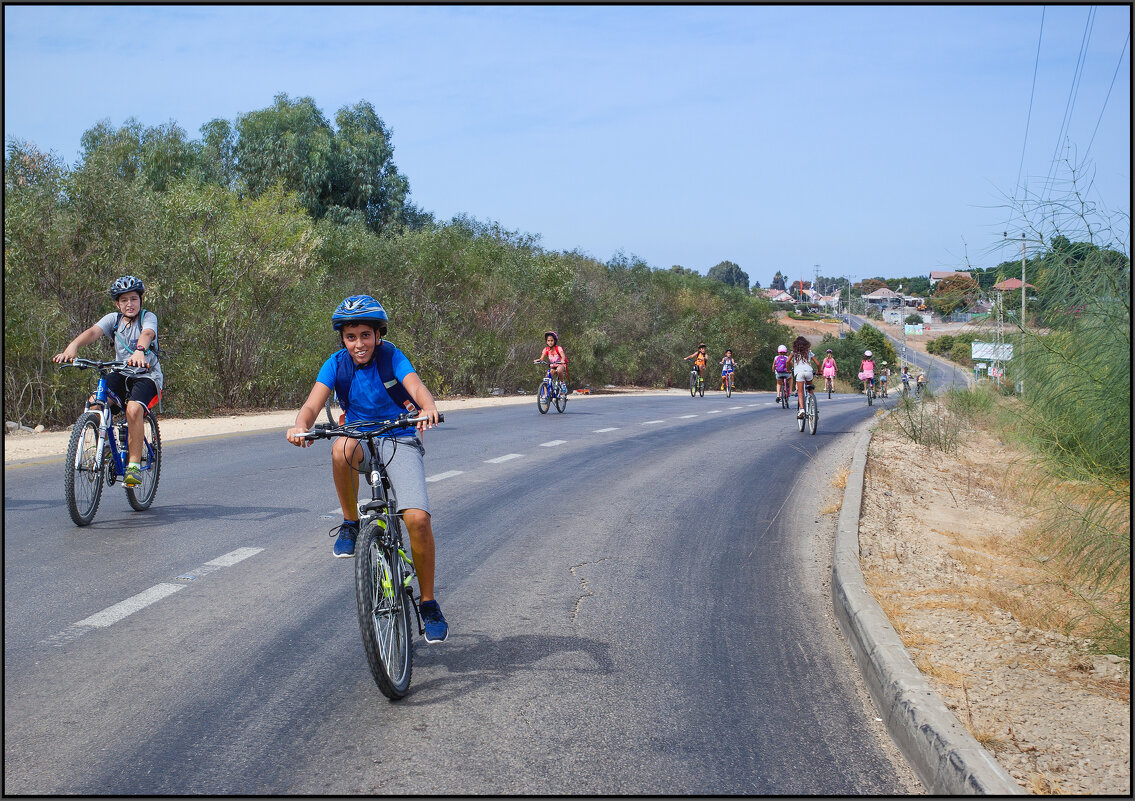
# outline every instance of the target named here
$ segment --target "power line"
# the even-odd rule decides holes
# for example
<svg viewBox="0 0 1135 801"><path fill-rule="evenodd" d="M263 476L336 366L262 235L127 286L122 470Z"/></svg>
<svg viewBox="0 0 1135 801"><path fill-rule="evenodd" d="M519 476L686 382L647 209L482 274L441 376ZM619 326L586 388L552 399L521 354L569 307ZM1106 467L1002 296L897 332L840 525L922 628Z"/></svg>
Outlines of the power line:
<svg viewBox="0 0 1135 801"><path fill-rule="evenodd" d="M1120 54L1114 74L1106 96L1098 119L1090 141L1084 155L1085 160L1086 160L1097 132L1105 110L1120 67L1125 54L1130 38L1130 33L1129 31Z"/></svg>
<svg viewBox="0 0 1135 801"><path fill-rule="evenodd" d="M1017 191L1020 187L1021 177L1026 150L1028 133L1031 120L1031 113L1035 92L1036 80L1039 63L1039 58L1043 34L1045 12L1046 8L1042 6L1042 13L1036 56L1034 66L1034 71L1027 118L1024 139L1019 167L1018 174L1014 188L1014 198L1015 200Z"/></svg>
<svg viewBox="0 0 1135 801"><path fill-rule="evenodd" d="M1061 143L1065 138L1077 95L1092 31L1094 24L1095 8L1093 5L1089 10L1073 80L1054 152L1046 178L1045 185L1045 194L1046 200L1051 191Z"/></svg>

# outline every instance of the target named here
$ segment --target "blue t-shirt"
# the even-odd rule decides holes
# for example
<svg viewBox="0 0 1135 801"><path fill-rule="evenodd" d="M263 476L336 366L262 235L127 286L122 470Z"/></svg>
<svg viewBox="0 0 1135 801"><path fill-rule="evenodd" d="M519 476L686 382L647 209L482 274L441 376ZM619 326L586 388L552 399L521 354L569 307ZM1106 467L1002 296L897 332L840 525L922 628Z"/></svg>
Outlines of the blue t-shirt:
<svg viewBox="0 0 1135 801"><path fill-rule="evenodd" d="M379 374L377 357L368 366L357 368L350 391L349 408L346 413L346 422L391 420L408 411L394 402L384 386ZM407 375L415 372L410 360L395 346L392 361L395 377L403 383ZM334 390L335 386L335 358L334 354L320 368L316 381ZM415 428L405 428L398 436L414 436Z"/></svg>

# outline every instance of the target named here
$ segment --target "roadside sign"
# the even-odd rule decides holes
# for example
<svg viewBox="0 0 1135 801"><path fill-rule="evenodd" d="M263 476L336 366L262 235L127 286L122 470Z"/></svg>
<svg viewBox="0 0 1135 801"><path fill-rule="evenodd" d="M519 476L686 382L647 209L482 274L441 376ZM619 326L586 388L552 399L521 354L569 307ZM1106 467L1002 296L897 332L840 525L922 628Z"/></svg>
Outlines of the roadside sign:
<svg viewBox="0 0 1135 801"><path fill-rule="evenodd" d="M1013 345L1010 343L1003 344L999 347L994 343L979 342L975 341L971 343L971 360L1008 361L1012 360L1013 352Z"/></svg>
<svg viewBox="0 0 1135 801"><path fill-rule="evenodd" d="M923 324L905 324L905 333L908 335L923 335Z"/></svg>

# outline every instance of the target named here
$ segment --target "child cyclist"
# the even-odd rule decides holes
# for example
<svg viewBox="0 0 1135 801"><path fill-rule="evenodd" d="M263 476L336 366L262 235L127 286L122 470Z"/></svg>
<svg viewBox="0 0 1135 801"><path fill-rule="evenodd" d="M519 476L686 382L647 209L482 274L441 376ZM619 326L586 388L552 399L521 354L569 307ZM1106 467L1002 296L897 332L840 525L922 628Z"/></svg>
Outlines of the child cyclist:
<svg viewBox="0 0 1135 801"><path fill-rule="evenodd" d="M813 381L814 376L813 363L818 369L821 365L810 348L810 343L804 336L798 336L793 343L793 348L789 358L790 365L793 375L798 402L798 417L805 416L804 401L805 385Z"/></svg>
<svg viewBox="0 0 1135 801"><path fill-rule="evenodd" d="M287 439L299 448L312 444L301 435L312 427L336 384L338 360L349 357L353 368L346 422L392 420L407 410L392 398L379 372L380 348L391 348L394 377L428 420L418 424L418 432L407 430L390 434L394 447L384 447L383 454L393 452L386 466L409 537L421 595L420 610L428 643L445 641L449 628L434 595L435 546L423 464L424 449L417 434L437 424L438 414L434 399L402 352L381 338L387 333L387 315L381 305L369 295L357 295L346 298L335 310L331 318L347 356L333 355L322 365L310 394L297 414L294 426L286 432ZM364 459L369 460L369 453L358 441L339 437L332 445L333 479L344 516L332 551L337 558L353 558L359 529L357 506L358 476Z"/></svg>
<svg viewBox="0 0 1135 801"><path fill-rule="evenodd" d="M545 346L539 358L532 363L538 363L542 361L547 361L554 375L566 383L567 377L566 367L567 363L566 355L562 347L558 345L558 336L555 331L545 331Z"/></svg>
<svg viewBox="0 0 1135 801"><path fill-rule="evenodd" d="M868 386L872 391L874 388L874 376L875 364L873 358L872 350L864 350L864 359L862 359L859 376L860 380L864 382L864 395L868 390Z"/></svg>
<svg viewBox="0 0 1135 801"><path fill-rule="evenodd" d="M837 372L836 363L831 349L827 349L825 358L822 367L822 374L825 378L829 389Z"/></svg>
<svg viewBox="0 0 1135 801"><path fill-rule="evenodd" d="M881 387L881 391L882 397L887 398L887 384L891 371L888 365L888 361L881 361L881 369L879 378Z"/></svg>
<svg viewBox="0 0 1135 801"><path fill-rule="evenodd" d="M687 360L694 359L695 367L700 378L704 379L704 374L708 359L706 348L706 343L699 343L697 350L686 357L682 360Z"/></svg>
<svg viewBox="0 0 1135 801"><path fill-rule="evenodd" d="M142 297L145 290L144 283L133 275L125 275L113 281L110 293L119 311L109 313L72 340L63 351L52 358L55 363L71 362L76 358L80 347L95 342L104 334L114 340L115 360L125 361L128 366L148 369L145 376L125 376L116 372L106 375L108 389L118 398L125 402L128 425L127 466L123 483L127 488L141 485L141 460L144 436L143 431L145 411L159 401L163 384L163 376L156 350L157 329L158 323L156 315L142 309Z"/></svg>
<svg viewBox="0 0 1135 801"><path fill-rule="evenodd" d="M784 345L778 345L778 355L774 358L773 367L777 388L778 400L780 396L780 385L781 381L793 377L789 369L787 347Z"/></svg>
<svg viewBox="0 0 1135 801"><path fill-rule="evenodd" d="M720 362L722 369L721 391L724 391L726 382L732 379L732 375L736 367L736 363L733 357L732 349L727 348L724 356Z"/></svg>

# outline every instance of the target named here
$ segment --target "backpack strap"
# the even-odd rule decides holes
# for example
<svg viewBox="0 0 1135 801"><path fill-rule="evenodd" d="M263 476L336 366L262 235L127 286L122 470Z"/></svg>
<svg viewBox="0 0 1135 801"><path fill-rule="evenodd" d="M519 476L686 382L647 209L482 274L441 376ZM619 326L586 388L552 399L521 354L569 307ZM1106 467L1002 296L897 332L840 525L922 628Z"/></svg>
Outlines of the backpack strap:
<svg viewBox="0 0 1135 801"><path fill-rule="evenodd" d="M114 325L115 337L121 342L123 349L129 349L124 337L119 330L119 327L123 316L121 312L117 312ZM147 353L153 352L160 359L162 354L158 347L158 342L157 333L155 330L155 337L145 351ZM146 309L142 309L137 318L138 324L141 332L142 322L146 313Z"/></svg>
<svg viewBox="0 0 1135 801"><path fill-rule="evenodd" d="M411 397L394 373L393 362L394 345L383 339L376 355L379 376L387 392L395 403L405 408L408 402L416 408ZM334 388L340 407L344 412L348 411L350 391L358 368L345 347L335 353L335 384Z"/></svg>

